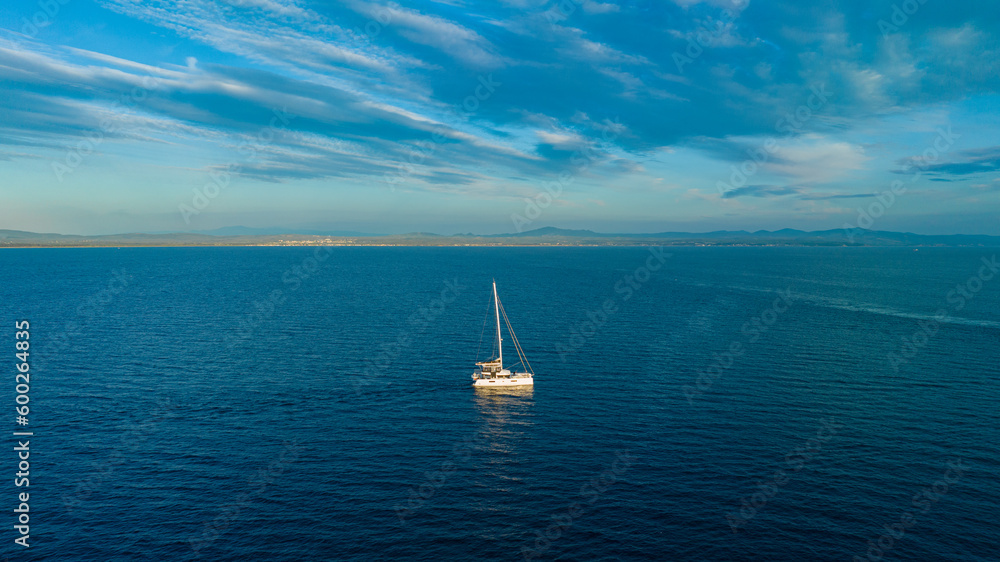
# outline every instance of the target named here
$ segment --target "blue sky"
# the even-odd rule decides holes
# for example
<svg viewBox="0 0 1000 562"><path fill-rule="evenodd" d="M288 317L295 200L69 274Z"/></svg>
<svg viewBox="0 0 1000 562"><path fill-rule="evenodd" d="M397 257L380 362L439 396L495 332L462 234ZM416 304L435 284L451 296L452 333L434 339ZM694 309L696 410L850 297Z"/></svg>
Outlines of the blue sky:
<svg viewBox="0 0 1000 562"><path fill-rule="evenodd" d="M235 225L399 233L411 231L497 233L550 225L610 232L705 231L721 229L827 229L856 226L927 233L1000 233L1000 9L980 3L936 0L820 2L654 0L613 3L594 0L533 0L392 2L273 0L49 0L3 4L0 13L0 228L80 234L204 230Z"/></svg>

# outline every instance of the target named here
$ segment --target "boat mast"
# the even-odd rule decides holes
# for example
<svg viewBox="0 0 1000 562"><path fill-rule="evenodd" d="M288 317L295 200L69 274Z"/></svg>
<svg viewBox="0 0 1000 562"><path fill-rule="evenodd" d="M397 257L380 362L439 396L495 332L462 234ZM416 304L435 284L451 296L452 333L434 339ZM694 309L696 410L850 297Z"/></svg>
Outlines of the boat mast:
<svg viewBox="0 0 1000 562"><path fill-rule="evenodd" d="M500 368L502 371L502 340L500 330L500 321L498 305L498 299L496 286L495 279L493 281L493 288L495 303L495 308L497 327L497 331L498 345L499 355L498 359L500 363Z"/></svg>

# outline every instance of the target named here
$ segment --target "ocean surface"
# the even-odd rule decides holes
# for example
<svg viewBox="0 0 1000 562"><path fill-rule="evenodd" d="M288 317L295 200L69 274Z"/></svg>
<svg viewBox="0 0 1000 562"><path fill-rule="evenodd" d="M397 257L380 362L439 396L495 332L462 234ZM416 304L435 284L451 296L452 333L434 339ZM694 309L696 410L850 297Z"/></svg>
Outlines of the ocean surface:
<svg viewBox="0 0 1000 562"><path fill-rule="evenodd" d="M645 248L281 248L6 249L0 252L0 346L10 353L6 395L10 431L30 431L30 488L14 487L16 438L9 436L1 456L4 554L12 560L817 560L1000 561L1000 277L985 266L1000 250L987 248L669 248L664 255ZM504 308L537 377L534 389L478 391L469 386L473 363L492 349L491 282L495 277ZM30 320L30 410L28 426L15 425L14 325ZM14 545L16 493L30 491L30 548ZM515 356L505 334L505 359Z"/></svg>

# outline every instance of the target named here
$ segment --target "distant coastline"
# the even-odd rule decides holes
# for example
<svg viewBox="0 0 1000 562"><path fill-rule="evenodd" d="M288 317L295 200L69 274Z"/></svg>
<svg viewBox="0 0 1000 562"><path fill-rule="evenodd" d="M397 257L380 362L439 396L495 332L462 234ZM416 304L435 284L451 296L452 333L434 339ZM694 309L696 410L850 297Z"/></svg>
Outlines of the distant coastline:
<svg viewBox="0 0 1000 562"><path fill-rule="evenodd" d="M802 231L790 229L774 231L721 231L702 233L668 232L644 234L599 233L586 230L569 230L547 227L521 233L486 235L463 234L443 235L420 233L395 235L357 234L217 234L195 233L137 233L91 236L0 230L0 248L159 247L351 246L520 247L651 246L815 246L848 247L854 246L941 247L974 246L1000 247L1000 236L974 235L924 235L883 231L853 230Z"/></svg>

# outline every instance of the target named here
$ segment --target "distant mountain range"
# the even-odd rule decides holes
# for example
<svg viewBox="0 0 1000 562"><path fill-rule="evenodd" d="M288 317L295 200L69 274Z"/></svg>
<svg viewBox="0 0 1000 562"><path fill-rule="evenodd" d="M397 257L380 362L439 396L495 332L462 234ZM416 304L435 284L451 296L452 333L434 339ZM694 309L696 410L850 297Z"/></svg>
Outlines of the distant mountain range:
<svg viewBox="0 0 1000 562"><path fill-rule="evenodd" d="M319 229L293 229L269 228L254 228L242 226L232 226L202 231L193 231L193 233L217 236L272 235L284 235L288 234L305 235L335 236L342 237L373 236L380 236L377 234L356 232L354 231L327 231ZM160 232L156 234L170 234L167 232Z"/></svg>
<svg viewBox="0 0 1000 562"><path fill-rule="evenodd" d="M620 245L789 246L1000 246L1000 236L974 235L927 235L858 229L844 230L805 231L790 229L771 231L718 231L703 233L667 232L641 234L623 233L599 233L588 230L572 230L546 227L519 233L484 235L466 234L444 235L429 233L413 233L398 235L383 235L343 231L300 230L287 231L236 226L207 231L183 233L132 233L109 235L87 236L0 230L0 247L102 247L143 246L271 246L294 245L487 246L606 246Z"/></svg>

